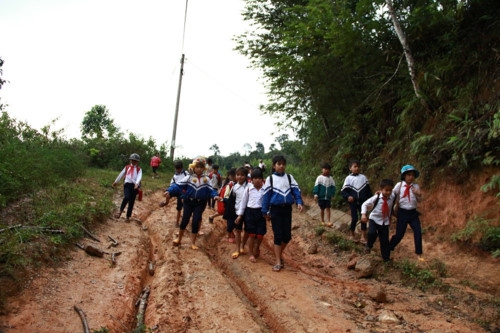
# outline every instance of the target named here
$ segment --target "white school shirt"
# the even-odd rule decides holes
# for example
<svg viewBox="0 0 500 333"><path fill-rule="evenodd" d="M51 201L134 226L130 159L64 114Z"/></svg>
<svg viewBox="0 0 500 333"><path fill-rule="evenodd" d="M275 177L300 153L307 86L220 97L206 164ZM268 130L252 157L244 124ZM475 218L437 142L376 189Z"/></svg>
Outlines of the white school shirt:
<svg viewBox="0 0 500 333"><path fill-rule="evenodd" d="M260 189L256 189L253 184L249 184L248 189L243 192L243 196L239 205L236 212L237 215L243 215L246 208L262 208L263 189L263 185Z"/></svg>
<svg viewBox="0 0 500 333"><path fill-rule="evenodd" d="M371 206L373 208L370 214L369 219L374 221L377 225L390 225L390 217L392 213L392 209L393 203L395 199L395 194L391 193L390 197L386 200L389 208L389 215L384 220L382 212L382 207L384 200L382 194L375 195L366 200L362 205L361 210L361 214L366 214ZM376 201L379 196L378 202L376 207L373 207Z"/></svg>
<svg viewBox="0 0 500 333"><path fill-rule="evenodd" d="M130 166L128 165L124 167L124 168L120 173L116 179L115 182L117 184L124 175L125 177L124 183L131 183L136 185L139 186L142 179L142 168L140 168L138 172L136 166L131 166L133 167L133 171L129 173L126 168Z"/></svg>
<svg viewBox="0 0 500 333"><path fill-rule="evenodd" d="M400 182L398 183L397 183L393 190L393 193L398 196L399 203L399 207L406 210L411 210L416 209L418 205L419 199L413 192L410 188L409 195L409 200L407 196L403 198L404 193L407 185L414 189L420 189L418 185L414 183L408 184L405 182Z"/></svg>
<svg viewBox="0 0 500 333"><path fill-rule="evenodd" d="M243 192L247 190L246 189L248 185L249 184L246 181L242 184L240 184L236 182L233 186L232 191L235 195L236 196L235 205L235 210L237 210L240 204L241 200L243 196Z"/></svg>

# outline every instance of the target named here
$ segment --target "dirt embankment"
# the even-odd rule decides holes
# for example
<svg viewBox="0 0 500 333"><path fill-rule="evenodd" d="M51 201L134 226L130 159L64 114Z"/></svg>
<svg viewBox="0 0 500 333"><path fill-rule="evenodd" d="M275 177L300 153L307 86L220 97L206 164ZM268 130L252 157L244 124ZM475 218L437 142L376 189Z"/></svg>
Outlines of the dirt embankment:
<svg viewBox="0 0 500 333"><path fill-rule="evenodd" d="M137 326L137 304L142 290L148 286L150 290L143 324L155 332L487 332L484 323L489 322L491 330L499 329L499 262L488 255L466 254L455 246L441 241L430 233L424 235L425 268L433 258L442 261L449 270L445 283L451 287L446 291L425 292L403 286L394 274L395 270L380 263L378 245L370 256L377 265L375 277L368 279L356 279L354 270L347 269L348 261L360 256L360 252L347 253L327 244L324 238L315 234L319 213L314 202L308 202L308 210L301 214L294 212L293 240L284 255L285 267L281 272L273 272L272 233L270 226L257 262L252 264L246 254L232 260L233 244L227 242L224 221L217 217L214 224L207 223L210 210L205 211L202 229L204 235L198 237L199 250L191 250L188 231L180 247L171 246L177 230L174 225L176 212L174 204L160 209L161 193L146 193L144 200L136 204L135 217L142 222L110 219L92 231L102 242L85 239L81 243L93 244L108 252L121 251L113 266L108 255L103 258L93 257L75 247L70 253L71 258L56 268L34 271L23 293L7 300L7 312L0 316L0 332L83 332L83 325L73 306L80 308L85 313L90 328L97 331L105 327L111 332L132 332ZM394 253L395 261L414 260L412 234L411 229ZM109 235L118 241L118 246L110 247ZM154 263L154 274L150 274L150 263Z"/></svg>

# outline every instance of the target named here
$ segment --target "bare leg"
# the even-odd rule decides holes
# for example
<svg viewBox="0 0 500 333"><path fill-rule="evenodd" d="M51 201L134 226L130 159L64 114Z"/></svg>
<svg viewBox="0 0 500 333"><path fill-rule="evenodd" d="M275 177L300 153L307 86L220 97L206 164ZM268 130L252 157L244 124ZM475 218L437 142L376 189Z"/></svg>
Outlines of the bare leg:
<svg viewBox="0 0 500 333"><path fill-rule="evenodd" d="M249 238L249 236L247 232L243 232L243 237L241 247L240 249L244 249L242 250L244 251L246 244ZM249 246L249 251L251 252L253 251L253 247ZM252 242L253 244L253 241Z"/></svg>
<svg viewBox="0 0 500 333"><path fill-rule="evenodd" d="M173 241L173 244L176 245L180 245L184 232L185 231L181 229L179 230L179 234L178 238Z"/></svg>
<svg viewBox="0 0 500 333"><path fill-rule="evenodd" d="M321 209L320 213L321 221L321 222L323 226L325 221L324 218L324 209Z"/></svg>
<svg viewBox="0 0 500 333"><path fill-rule="evenodd" d="M238 252L240 251L241 241L241 230L237 229L234 229L235 235L236 235L235 240L236 248Z"/></svg>
<svg viewBox="0 0 500 333"><path fill-rule="evenodd" d="M192 243L191 247L193 250L197 250L199 248L195 245L196 243L196 241L197 235L198 234L194 233L192 235Z"/></svg>

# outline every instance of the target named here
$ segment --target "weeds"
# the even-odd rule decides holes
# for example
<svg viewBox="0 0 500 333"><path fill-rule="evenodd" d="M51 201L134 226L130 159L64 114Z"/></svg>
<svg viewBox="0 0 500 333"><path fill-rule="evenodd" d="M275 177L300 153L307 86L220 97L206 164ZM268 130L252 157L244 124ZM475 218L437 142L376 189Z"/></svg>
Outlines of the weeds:
<svg viewBox="0 0 500 333"><path fill-rule="evenodd" d="M437 260L430 263L427 267L423 267L409 260L405 260L400 263L396 264L396 267L401 270L402 279L402 283L424 291L430 288L440 288L444 287L440 278L446 276L446 269L445 264Z"/></svg>
<svg viewBox="0 0 500 333"><path fill-rule="evenodd" d="M358 249L356 245L353 241L346 239L345 235L337 231L333 230L325 233L324 236L326 240L329 244L336 245L340 250L347 251Z"/></svg>
<svg viewBox="0 0 500 333"><path fill-rule="evenodd" d="M494 221L485 219L481 217L475 216L472 220L468 221L464 229L458 231L452 234L451 239L454 241L477 246L486 251L490 251L494 257L500 255L500 227L495 226L493 225Z"/></svg>

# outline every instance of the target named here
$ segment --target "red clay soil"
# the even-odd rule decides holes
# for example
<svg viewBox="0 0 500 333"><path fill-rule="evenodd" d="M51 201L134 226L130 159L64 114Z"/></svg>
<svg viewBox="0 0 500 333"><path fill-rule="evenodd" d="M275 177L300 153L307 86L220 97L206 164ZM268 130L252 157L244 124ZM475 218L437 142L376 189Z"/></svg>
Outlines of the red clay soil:
<svg viewBox="0 0 500 333"><path fill-rule="evenodd" d="M377 266L374 277L357 279L355 271L347 268L349 261L362 256L361 251L345 252L327 243L324 236L316 236L315 229L319 224L319 212L314 202L306 200L307 211L301 214L293 212L293 240L285 252L285 269L273 273L272 232L269 225L261 255L254 264L246 254L232 260L235 245L227 242L224 221L217 217L214 224L207 223L211 210L205 210L202 228L204 235L198 237L199 250L191 249L189 231L178 248L171 244L177 232L175 225L175 203L161 209L157 204L163 199L159 193L145 193L145 199L136 205L134 219L129 223L111 218L91 231L101 242L85 238L80 243L94 245L107 252L122 252L116 258L116 264L112 264L111 255L105 254L103 258L95 257L76 247L69 252L69 259L56 268L44 268L33 272L21 293L8 299L5 310L0 316L0 332L84 332L82 321L74 307L83 310L91 332L133 332L137 325L137 316L141 292L148 286L150 291L144 316L144 326L154 332L437 332L497 332L500 327L499 283L500 279L499 260L486 253L467 251L450 242L445 218L435 212L444 210L439 205L439 197L429 196L422 219L424 230L424 251L426 262L417 263L413 250L413 236L410 228L403 241L393 254L395 265L407 259L426 269L436 258L446 266L448 276L442 280L448 288L422 290L405 285L396 273L402 270L382 265L377 246L369 257ZM465 212L474 213L470 202L459 205L453 211L458 217ZM477 199L478 210L496 201L486 202ZM108 236L120 243L112 248ZM122 198L117 190L116 203ZM447 202L459 199L448 197Z"/></svg>

